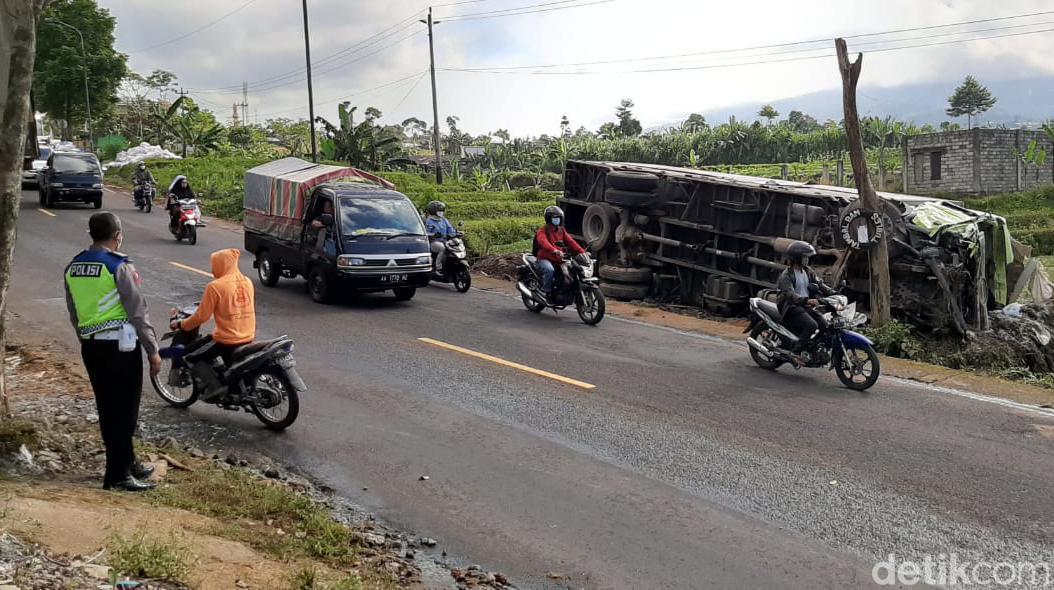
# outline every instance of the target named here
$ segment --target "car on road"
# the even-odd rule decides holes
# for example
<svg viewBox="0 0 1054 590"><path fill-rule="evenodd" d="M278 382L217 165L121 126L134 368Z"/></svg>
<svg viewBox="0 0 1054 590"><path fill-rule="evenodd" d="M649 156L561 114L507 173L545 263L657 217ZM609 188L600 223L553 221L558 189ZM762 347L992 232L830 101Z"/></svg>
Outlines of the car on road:
<svg viewBox="0 0 1054 590"><path fill-rule="evenodd" d="M37 187L39 173L47 163L47 161L51 155L52 151L50 147L42 145L38 147L38 155L33 158L26 158L22 173L22 183L23 187Z"/></svg>
<svg viewBox="0 0 1054 590"><path fill-rule="evenodd" d="M103 173L97 157L92 153L55 151L51 154L43 168L39 171L37 180L40 203L43 207L51 207L58 202L71 201L91 204L97 209L102 207Z"/></svg>
<svg viewBox="0 0 1054 590"><path fill-rule="evenodd" d="M312 164L295 158L286 158L247 170L245 182L245 249L255 256L254 265L264 286L275 286L281 278L306 277L311 298L320 303L328 302L341 291L370 292L392 291L398 301L413 299L417 289L428 285L431 273L431 255L423 222L412 201L384 180L353 168Z"/></svg>

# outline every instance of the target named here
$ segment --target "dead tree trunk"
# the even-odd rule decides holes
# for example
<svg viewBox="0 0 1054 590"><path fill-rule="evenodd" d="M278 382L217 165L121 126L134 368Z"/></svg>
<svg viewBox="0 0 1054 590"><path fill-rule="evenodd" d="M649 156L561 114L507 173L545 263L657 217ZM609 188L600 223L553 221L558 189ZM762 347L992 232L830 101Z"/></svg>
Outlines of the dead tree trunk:
<svg viewBox="0 0 1054 590"><path fill-rule="evenodd" d="M26 148L27 127L35 119L29 102L34 68L37 20L46 0L0 0L0 353L4 350L6 339L6 305L21 197L21 168ZM0 409L5 417L9 414L3 364L0 364Z"/></svg>
<svg viewBox="0 0 1054 590"><path fill-rule="evenodd" d="M873 211L882 212L881 202L870 180L860 129L856 100L856 89L861 70L862 54L858 55L856 61L851 63L848 57L846 44L843 39L836 39L835 43L843 86L844 121L849 152L855 181L862 206ZM873 326L882 326L890 320L890 285L888 243L884 234L880 240L869 249L869 269L871 321Z"/></svg>

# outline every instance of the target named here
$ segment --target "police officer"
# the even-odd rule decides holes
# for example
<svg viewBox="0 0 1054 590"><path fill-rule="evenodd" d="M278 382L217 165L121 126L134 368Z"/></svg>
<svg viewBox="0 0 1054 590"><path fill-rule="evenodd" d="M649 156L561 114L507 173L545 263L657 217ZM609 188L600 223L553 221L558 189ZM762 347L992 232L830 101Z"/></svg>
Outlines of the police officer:
<svg viewBox="0 0 1054 590"><path fill-rule="evenodd" d="M81 353L94 392L106 457L104 488L138 492L155 487L147 481L154 469L138 462L135 457L132 439L138 420L143 375L142 350L147 354L152 376L160 372L160 359L155 331L149 322L146 301L140 290L140 278L126 256L118 252L123 238L120 219L110 211L93 214L89 221L89 233L93 241L92 246L75 257L65 271L66 300L71 320L81 342Z"/></svg>

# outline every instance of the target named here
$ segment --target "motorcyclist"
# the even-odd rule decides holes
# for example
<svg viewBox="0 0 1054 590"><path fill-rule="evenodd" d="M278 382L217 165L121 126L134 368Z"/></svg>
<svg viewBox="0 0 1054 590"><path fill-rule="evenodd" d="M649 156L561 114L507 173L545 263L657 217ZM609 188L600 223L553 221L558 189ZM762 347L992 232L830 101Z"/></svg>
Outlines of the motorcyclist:
<svg viewBox="0 0 1054 590"><path fill-rule="evenodd" d="M834 294L834 290L825 285L809 265L809 258L817 253L815 248L807 242L796 241L787 247L786 254L789 265L780 275L777 284L779 293L778 306L781 313L782 323L798 336L798 341L792 349L793 354L801 352L816 334L826 328L826 321L815 309L820 302L815 298L817 294L826 295Z"/></svg>
<svg viewBox="0 0 1054 590"><path fill-rule="evenodd" d="M187 332L199 327L211 318L215 320L215 329L212 334L200 338L189 346L184 358L191 366L193 374L202 386L202 401L209 401L223 392L224 388L212 366L214 359L221 358L228 365L232 352L237 348L254 341L256 328L254 290L253 284L238 268L240 250L233 248L217 251L211 254L211 270L215 279L207 285L197 311L188 319L172 321L171 328Z"/></svg>
<svg viewBox="0 0 1054 590"><path fill-rule="evenodd" d="M445 216L446 205L440 201L430 201L426 207L427 216L425 221L426 231L430 240L430 248L437 273L441 272L446 259L446 249L445 244L446 240L457 236L457 231L451 223Z"/></svg>
<svg viewBox="0 0 1054 590"><path fill-rule="evenodd" d="M137 196L141 195L142 187L147 184L156 184L155 180L151 173L147 168L145 162L140 162L138 165L133 177L133 182L136 188Z"/></svg>
<svg viewBox="0 0 1054 590"><path fill-rule="evenodd" d="M544 212L545 225L537 230L534 240L534 253L537 259L538 267L541 271L543 280L542 288L546 301L550 300L555 276L556 266L563 264L565 257L565 250L574 255L582 254L586 251L568 234L563 225L565 217L561 208L557 206L548 206Z"/></svg>
<svg viewBox="0 0 1054 590"><path fill-rule="evenodd" d="M169 211L171 228L177 227L179 223L180 211L179 200L196 198L185 175L177 175L168 189L168 194L166 198L165 208Z"/></svg>

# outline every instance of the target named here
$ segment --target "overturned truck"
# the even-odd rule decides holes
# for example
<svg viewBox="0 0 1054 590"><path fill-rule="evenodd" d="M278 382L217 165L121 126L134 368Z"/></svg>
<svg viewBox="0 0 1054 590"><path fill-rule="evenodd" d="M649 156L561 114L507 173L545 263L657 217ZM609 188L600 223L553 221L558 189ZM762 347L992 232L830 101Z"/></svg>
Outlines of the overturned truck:
<svg viewBox="0 0 1054 590"><path fill-rule="evenodd" d="M856 205L857 191L848 188L808 184L648 164L570 161L565 168L565 189L558 201L565 210L568 230L590 248L600 262L599 272L605 294L618 299L675 299L728 315L743 310L748 299L762 289L774 289L788 244L800 239L813 244L818 252L812 263L829 284L843 286L845 293L867 308L869 295L868 255L843 227ZM1012 241L1002 218L966 209L952 201L880 192L883 202L879 223L889 242L892 308L895 317L936 330L964 333L969 329L987 329L989 309L1005 305L1010 297L1015 249L1023 259L1027 249Z"/></svg>

